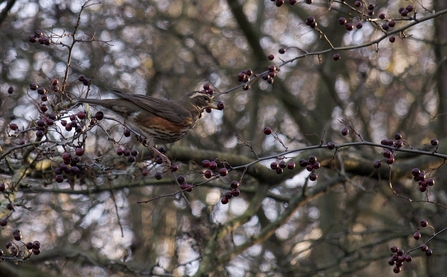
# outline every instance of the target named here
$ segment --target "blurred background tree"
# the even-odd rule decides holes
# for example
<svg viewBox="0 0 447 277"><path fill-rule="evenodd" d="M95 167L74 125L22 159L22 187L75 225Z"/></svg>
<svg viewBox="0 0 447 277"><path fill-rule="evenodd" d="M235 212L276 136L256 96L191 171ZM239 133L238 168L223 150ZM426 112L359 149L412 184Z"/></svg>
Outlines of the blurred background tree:
<svg viewBox="0 0 447 277"><path fill-rule="evenodd" d="M11 1L0 1L0 51L1 140L0 167L4 188L0 198L1 231L0 246L4 253L0 276L390 276L396 269L402 276L436 276L447 272L445 236L447 199L444 173L447 100L446 60L447 8L445 1L311 1L187 1ZM111 89L178 100L186 92L203 89L209 83L226 109L204 114L194 130L182 140L167 146L166 154L180 170L173 172L164 165L153 164L153 155L133 137L123 136L124 127L114 121L115 115L100 107L74 106L72 100L80 97L109 98ZM392 245L405 250L403 267L388 266ZM80 173L56 173L65 153L71 153L69 167L78 166ZM217 161L218 167L211 178L204 178L203 160ZM40 253L29 256L22 243L40 241ZM136 150L135 163L116 153L118 149ZM300 160L312 160L314 155L320 164L309 170L299 166ZM183 175L194 190L181 192L177 180ZM229 198L224 195L238 185L232 181L239 181L240 196ZM247 83L237 81L248 69L255 73ZM68 131L63 121L76 121L80 129ZM103 111L106 118L89 124L97 111ZM271 164L285 162L286 168L271 170ZM423 170L426 176L414 178L413 168ZM428 241L429 251L412 251ZM45 88L48 92L33 90L33 84ZM16 240L14 230L21 230L21 241ZM223 166L230 172L226 175L218 173ZM81 74L88 80L85 85L78 79ZM24 251L12 256L11 248ZM268 71L274 77L263 81ZM386 138L391 145L379 145Z"/></svg>

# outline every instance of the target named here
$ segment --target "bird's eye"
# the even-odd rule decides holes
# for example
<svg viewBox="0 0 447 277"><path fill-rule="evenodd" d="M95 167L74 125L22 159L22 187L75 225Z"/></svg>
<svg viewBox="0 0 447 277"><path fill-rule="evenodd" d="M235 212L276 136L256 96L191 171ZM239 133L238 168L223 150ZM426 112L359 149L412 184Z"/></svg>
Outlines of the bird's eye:
<svg viewBox="0 0 447 277"><path fill-rule="evenodd" d="M205 96L204 95L203 100L208 101L209 101L209 97Z"/></svg>

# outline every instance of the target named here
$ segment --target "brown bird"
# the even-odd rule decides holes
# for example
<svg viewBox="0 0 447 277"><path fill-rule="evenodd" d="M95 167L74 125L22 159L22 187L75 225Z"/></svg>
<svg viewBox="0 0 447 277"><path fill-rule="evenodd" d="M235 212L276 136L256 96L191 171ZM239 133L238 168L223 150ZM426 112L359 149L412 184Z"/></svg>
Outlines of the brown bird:
<svg viewBox="0 0 447 277"><path fill-rule="evenodd" d="M213 97L207 94L196 91L187 94L179 100L169 100L157 98L145 95L134 94L130 94L114 90L113 93L120 98L116 99L79 99L78 102L83 103L87 103L102 106L118 114L126 121L122 122L131 130L146 138L149 146L159 143L163 144L177 141L183 138L195 125L204 110L208 108L217 108L213 104Z"/></svg>

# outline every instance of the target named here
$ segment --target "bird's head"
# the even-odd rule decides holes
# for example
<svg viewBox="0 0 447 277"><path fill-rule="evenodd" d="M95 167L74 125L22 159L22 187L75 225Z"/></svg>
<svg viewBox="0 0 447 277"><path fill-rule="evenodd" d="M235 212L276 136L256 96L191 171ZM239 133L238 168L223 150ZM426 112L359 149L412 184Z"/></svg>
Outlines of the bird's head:
<svg viewBox="0 0 447 277"><path fill-rule="evenodd" d="M205 93L196 91L185 96L188 100L197 110L202 112L204 110L208 108L217 109L213 102L214 102L214 97L209 95Z"/></svg>

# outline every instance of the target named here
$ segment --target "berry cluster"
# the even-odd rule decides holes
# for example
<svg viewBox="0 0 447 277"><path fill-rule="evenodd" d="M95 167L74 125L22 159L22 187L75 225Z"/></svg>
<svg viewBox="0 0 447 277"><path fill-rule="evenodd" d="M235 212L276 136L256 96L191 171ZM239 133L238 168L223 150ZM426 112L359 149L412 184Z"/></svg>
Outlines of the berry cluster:
<svg viewBox="0 0 447 277"><path fill-rule="evenodd" d="M246 83L243 87L244 90L248 90L250 89L250 85L248 83L251 79L252 77L256 77L255 76L252 70L248 69L247 69L238 73L238 81L241 82Z"/></svg>
<svg viewBox="0 0 447 277"><path fill-rule="evenodd" d="M426 188L432 186L436 183L435 182L433 178L426 178L426 173L418 168L413 168L411 172L414 178L413 178L419 185L419 190L422 192L424 192L428 189Z"/></svg>
<svg viewBox="0 0 447 277"><path fill-rule="evenodd" d="M86 123L85 120L87 116L86 112L84 111L80 111L76 114L71 114L68 116L68 120L66 119L61 119L60 124L64 127L67 132L71 131L74 129L76 133L81 133L83 130ZM89 124L92 125L96 124L96 121L102 120L104 116L105 115L101 112L97 112L94 117L90 120Z"/></svg>
<svg viewBox="0 0 447 277"><path fill-rule="evenodd" d="M274 161L270 164L270 168L273 170L275 170L277 174L282 174L284 170L286 167L290 170L292 170L294 169L296 165L294 161L290 161L287 163L286 161L282 160L278 161Z"/></svg>
<svg viewBox="0 0 447 277"><path fill-rule="evenodd" d="M396 266L392 269L394 273L398 273L401 272L403 262L412 262L412 257L408 254L414 250L412 250L407 253L402 249L397 247L398 246L392 246L390 249L392 253L394 253L392 257L388 259L388 264L391 266ZM426 256L431 256L433 253L432 249L428 248L427 244L423 244L417 248L424 252ZM413 238L418 241L421 237L421 233L418 231L413 234ZM428 223L426 220L421 220L420 225L420 226L424 228L430 225Z"/></svg>
<svg viewBox="0 0 447 277"><path fill-rule="evenodd" d="M394 139L384 139L381 141L381 145L383 145L393 147L397 149L401 148L405 143L403 139L403 137L401 133L396 133L394 137ZM382 153L384 157L387 164L393 164L395 160L395 153L394 149L386 148L385 147ZM381 166L381 161L375 161L373 166L375 167L373 168L380 168Z"/></svg>
<svg viewBox="0 0 447 277"><path fill-rule="evenodd" d="M299 161L299 165L302 167L306 168L307 171L311 172L309 175L309 180L314 181L318 180L318 176L315 172L315 170L319 169L321 166L320 162L317 161L317 157L313 155L310 155L308 159L302 159Z"/></svg>
<svg viewBox="0 0 447 277"><path fill-rule="evenodd" d="M82 82L84 86L89 86L91 83L91 79L84 76L85 75L81 75L78 77L78 81Z"/></svg>
<svg viewBox="0 0 447 277"><path fill-rule="evenodd" d="M318 24L317 23L315 19L316 18L312 16L308 16L305 22L305 24L309 26L314 29L315 28L316 28Z"/></svg>
<svg viewBox="0 0 447 277"><path fill-rule="evenodd" d="M214 176L220 176L224 177L224 176L228 175L228 169L224 166L218 169L217 170L218 166L216 159L211 161L207 159L203 160L202 160L201 164L204 169L205 167L205 172L204 170L203 174L206 179L209 179Z"/></svg>
<svg viewBox="0 0 447 277"><path fill-rule="evenodd" d="M134 149L123 148L119 147L117 150L117 155L120 156L124 156L128 157L128 162L132 163L136 161L136 157L137 157L139 153L138 150ZM162 159L161 162L162 164Z"/></svg>
<svg viewBox="0 0 447 277"><path fill-rule="evenodd" d="M6 257L11 258L15 258L15 261L23 261L29 258L32 254L36 255L40 255L40 242L36 240L36 241L24 243L22 241L22 235L20 230L16 229L13 232L13 236L14 240L8 241L5 246L9 253L9 257L4 253L2 249L0 249L0 261L4 261Z"/></svg>
<svg viewBox="0 0 447 277"><path fill-rule="evenodd" d="M240 191L239 188L240 184L238 181L234 180L230 183L230 190L226 191L224 195L221 199L221 203L223 204L227 204L232 197L236 197L240 195Z"/></svg>
<svg viewBox="0 0 447 277"><path fill-rule="evenodd" d="M229 172L227 168L226 168L224 163L222 167L218 168L218 162L215 160L211 160L205 159L201 161L201 166L205 169L203 173L203 176L207 179L209 179L213 177L223 177L227 176ZM236 197L240 195L240 190L238 189L239 185L239 181L232 181L230 185L230 190L225 192L225 194L221 201L222 204L227 204L232 197Z"/></svg>
<svg viewBox="0 0 447 277"><path fill-rule="evenodd" d="M279 71L280 71L280 68L279 68L274 65L269 65L268 68L268 72L263 74L262 77L262 79L266 81L268 83L273 85L274 79Z"/></svg>
<svg viewBox="0 0 447 277"><path fill-rule="evenodd" d="M40 30L36 30L34 34L29 36L29 41L30 43L34 43L38 41L40 44L48 46L51 42L51 39L44 35L42 31Z"/></svg>
<svg viewBox="0 0 447 277"><path fill-rule="evenodd" d="M188 183L186 183L186 179L183 175L179 175L177 178L177 181L180 186L181 189L185 192L192 192L193 188L193 185Z"/></svg>
<svg viewBox="0 0 447 277"><path fill-rule="evenodd" d="M392 253L394 253L392 257L388 259L388 264L391 266L396 266L392 269L394 273L398 273L401 272L402 266L404 262L411 262L412 258L409 254L405 254L404 250L396 246L392 246L390 249Z"/></svg>
<svg viewBox="0 0 447 277"><path fill-rule="evenodd" d="M71 153L67 152L63 153L62 155L62 159L63 161L56 167L53 170L55 177L56 182L61 183L64 179L63 174L70 175L74 175L72 176L78 175L81 170L81 168L78 164L80 161L80 157L84 155L84 149L79 147L75 149L75 155L71 155Z"/></svg>
<svg viewBox="0 0 447 277"><path fill-rule="evenodd" d="M280 6L284 5L285 1L283 0L272 0L271 1L276 3L274 4L278 7L282 7ZM288 3L293 6L294 5L297 3L297 0L288 0ZM312 0L306 0L307 5L312 3Z"/></svg>

